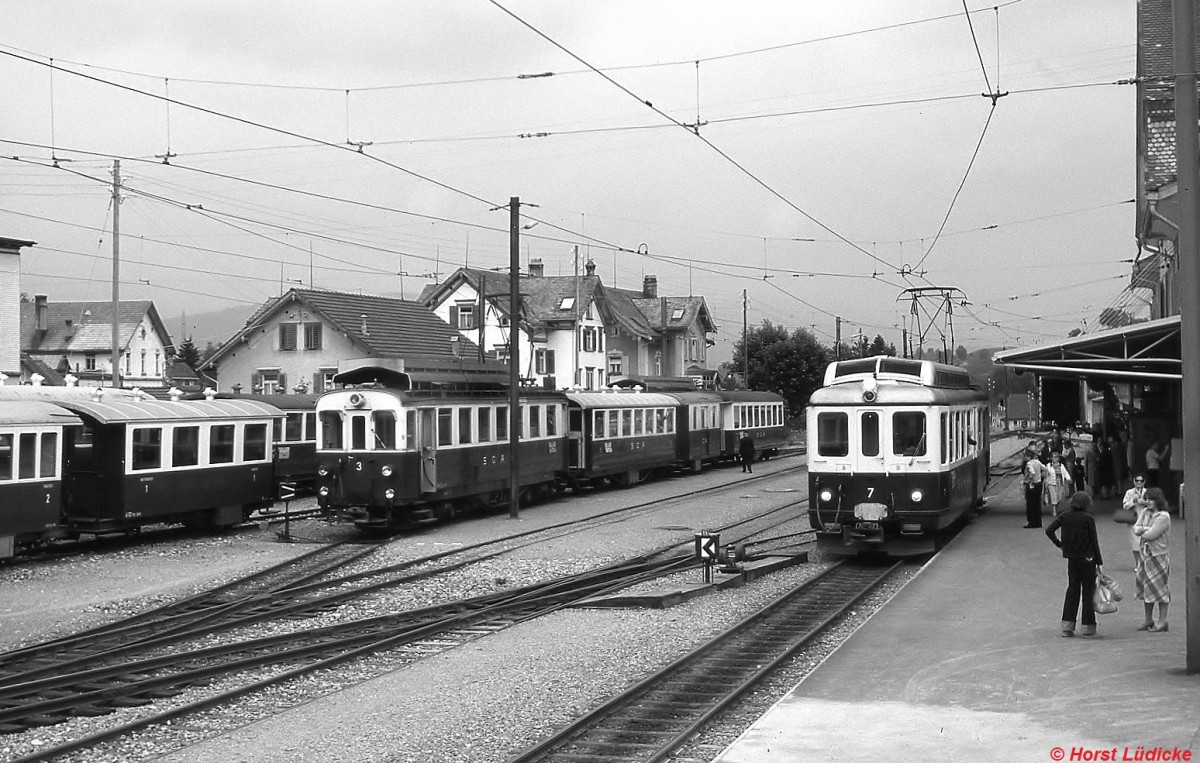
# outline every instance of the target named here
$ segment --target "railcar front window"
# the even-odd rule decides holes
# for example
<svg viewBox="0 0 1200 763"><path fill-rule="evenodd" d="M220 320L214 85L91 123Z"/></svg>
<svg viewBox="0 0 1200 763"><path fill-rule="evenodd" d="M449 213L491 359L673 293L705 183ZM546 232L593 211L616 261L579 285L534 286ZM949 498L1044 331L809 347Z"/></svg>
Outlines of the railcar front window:
<svg viewBox="0 0 1200 763"><path fill-rule="evenodd" d="M13 434L0 434L0 481L12 479L14 440Z"/></svg>
<svg viewBox="0 0 1200 763"><path fill-rule="evenodd" d="M132 433L132 470L138 470L159 468L161 464L162 429L158 428L133 428Z"/></svg>
<svg viewBox="0 0 1200 763"><path fill-rule="evenodd" d="M874 457L878 456L880 452L880 418L878 412L864 412L861 416L860 424L861 432L861 451L863 456Z"/></svg>
<svg viewBox="0 0 1200 763"><path fill-rule="evenodd" d="M394 450L396 441L396 414L392 411L373 411L372 416L376 450Z"/></svg>
<svg viewBox="0 0 1200 763"><path fill-rule="evenodd" d="M893 438L893 451L894 455L911 457L916 456L924 456L927 452L926 416L920 412L898 412L893 414L892 420Z"/></svg>
<svg viewBox="0 0 1200 763"><path fill-rule="evenodd" d="M224 463L231 463L234 459L235 424L213 426L210 435L210 455L209 464Z"/></svg>
<svg viewBox="0 0 1200 763"><path fill-rule="evenodd" d="M322 450L341 450L343 441L343 425L341 413L337 411L323 411L319 413L320 431L320 446Z"/></svg>
<svg viewBox="0 0 1200 763"><path fill-rule="evenodd" d="M350 419L351 429L350 436L351 440L350 445L351 450L366 450L366 415L352 415Z"/></svg>
<svg viewBox="0 0 1200 763"><path fill-rule="evenodd" d="M849 449L849 434L848 415L844 413L819 413L817 418L818 452L819 456L834 457L844 457L848 455Z"/></svg>
<svg viewBox="0 0 1200 763"><path fill-rule="evenodd" d="M188 426L186 427L177 427L173 430L172 439L172 465L177 467L182 466L193 466L199 464L199 426Z"/></svg>
<svg viewBox="0 0 1200 763"><path fill-rule="evenodd" d="M22 433L19 437L19 456L18 479L31 479L36 477L36 464L37 450L36 445L37 435L33 433Z"/></svg>
<svg viewBox="0 0 1200 763"><path fill-rule="evenodd" d="M243 456L243 461L263 461L267 459L267 424L247 424L244 429Z"/></svg>

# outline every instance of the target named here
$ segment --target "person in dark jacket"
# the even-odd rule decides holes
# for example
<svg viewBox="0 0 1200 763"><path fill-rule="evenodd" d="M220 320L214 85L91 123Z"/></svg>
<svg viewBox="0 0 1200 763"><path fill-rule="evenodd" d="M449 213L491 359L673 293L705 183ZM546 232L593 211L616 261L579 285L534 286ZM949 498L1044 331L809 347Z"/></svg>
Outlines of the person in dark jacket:
<svg viewBox="0 0 1200 763"><path fill-rule="evenodd" d="M755 446L753 438L746 432L742 432L739 440L738 447L739 456L742 463L742 469L743 473L752 473L752 464L755 454Z"/></svg>
<svg viewBox="0 0 1200 763"><path fill-rule="evenodd" d="M1068 561L1068 584L1064 598L1061 627L1063 637L1073 637L1075 633L1076 615L1082 603L1082 637L1096 636L1096 617L1093 604L1098 568L1102 566L1102 557L1094 518L1090 514L1091 499L1086 492L1077 491L1069 499L1069 510L1061 513L1048 525L1045 531L1050 540L1062 550L1063 557ZM1055 533L1062 527L1061 540Z"/></svg>

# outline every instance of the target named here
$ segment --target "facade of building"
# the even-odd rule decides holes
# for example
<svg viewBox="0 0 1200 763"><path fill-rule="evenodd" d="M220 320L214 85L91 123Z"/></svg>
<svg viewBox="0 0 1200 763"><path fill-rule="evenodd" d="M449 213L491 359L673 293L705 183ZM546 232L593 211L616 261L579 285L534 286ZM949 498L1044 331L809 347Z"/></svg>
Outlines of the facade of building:
<svg viewBox="0 0 1200 763"><path fill-rule="evenodd" d="M32 246L35 242L9 238L0 238L0 373L4 378L0 379L0 383L18 384L22 373L21 363L20 260L21 248Z"/></svg>
<svg viewBox="0 0 1200 763"><path fill-rule="evenodd" d="M251 393L319 393L330 390L341 361L367 357L399 358L432 355L474 357L477 352L475 345L417 302L382 297L307 289L293 289L280 297L271 299L248 320L246 325L202 364L198 370L204 375L216 378L220 390Z"/></svg>
<svg viewBox="0 0 1200 763"><path fill-rule="evenodd" d="M533 259L529 275L519 277L518 341L522 378L528 383L551 388L599 389L628 377L703 375L713 325L702 297L658 297L656 277L646 275L642 292L604 287L591 261L580 276L545 276L540 260ZM428 286L419 300L481 348L485 358L508 362L511 299L508 275L462 267L442 283Z"/></svg>
<svg viewBox="0 0 1200 763"><path fill-rule="evenodd" d="M49 383L60 383L58 378L48 377L47 370L60 377L69 373L77 377L81 386L111 386L112 380L113 307L111 302L51 302L46 295L36 295L32 301L24 300L20 303L21 329L20 335L23 360L22 380L26 381L35 372L47 377ZM117 316L117 341L120 354L119 376L122 387L158 388L167 386L165 375L172 356L172 340L152 300L120 301Z"/></svg>

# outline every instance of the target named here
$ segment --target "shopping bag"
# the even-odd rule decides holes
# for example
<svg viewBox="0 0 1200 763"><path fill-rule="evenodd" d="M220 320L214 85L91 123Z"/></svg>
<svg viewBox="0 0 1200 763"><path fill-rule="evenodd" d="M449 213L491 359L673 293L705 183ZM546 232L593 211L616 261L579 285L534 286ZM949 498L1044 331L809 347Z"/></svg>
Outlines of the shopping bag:
<svg viewBox="0 0 1200 763"><path fill-rule="evenodd" d="M1102 573L1098 573L1093 601L1093 610L1099 614L1108 614L1117 612L1117 602L1120 598L1119 588L1114 580Z"/></svg>

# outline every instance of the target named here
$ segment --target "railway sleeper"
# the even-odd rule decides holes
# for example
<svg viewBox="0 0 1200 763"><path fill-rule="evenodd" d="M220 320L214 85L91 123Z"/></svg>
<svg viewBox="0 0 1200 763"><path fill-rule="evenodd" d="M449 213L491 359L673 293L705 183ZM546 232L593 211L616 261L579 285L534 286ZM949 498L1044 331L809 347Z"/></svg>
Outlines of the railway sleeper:
<svg viewBox="0 0 1200 763"><path fill-rule="evenodd" d="M105 700L106 703L116 707L126 708L127 707L139 707L151 704L153 700L141 694L132 695L117 697Z"/></svg>
<svg viewBox="0 0 1200 763"><path fill-rule="evenodd" d="M93 703L76 706L70 710L71 714L77 717L97 717L109 714L113 712L113 708Z"/></svg>

